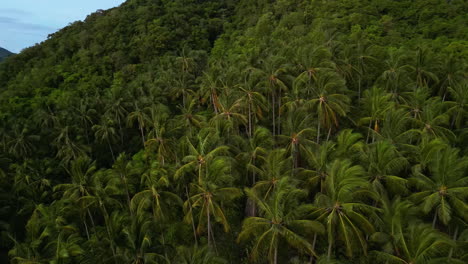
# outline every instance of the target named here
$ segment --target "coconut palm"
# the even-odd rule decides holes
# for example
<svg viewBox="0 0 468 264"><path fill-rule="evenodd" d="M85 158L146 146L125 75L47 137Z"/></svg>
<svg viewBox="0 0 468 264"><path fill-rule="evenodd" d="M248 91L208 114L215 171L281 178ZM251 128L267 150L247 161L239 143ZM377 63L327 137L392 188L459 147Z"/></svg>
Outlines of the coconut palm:
<svg viewBox="0 0 468 264"><path fill-rule="evenodd" d="M246 189L247 195L255 202L258 207L261 215L257 217L249 217L245 219L242 225L242 230L238 237L238 241L245 241L253 237L253 246L251 252L251 257L256 261L264 251L270 263L274 264L278 263L278 252L283 241L294 248L311 256L316 255L311 240L315 233L323 233L324 229L323 225L318 222L304 218L298 213L297 200L305 195L305 192L291 185L289 177L284 177L278 181L277 186L269 197L264 198L253 189Z"/></svg>
<svg viewBox="0 0 468 264"><path fill-rule="evenodd" d="M392 109L394 105L391 99L391 94L386 93L383 89L374 86L370 89L364 91L364 97L362 101L363 111L364 111L363 115L364 117L360 119L360 123L368 125L368 130L366 139L366 143L368 143L370 138L370 134L372 133L372 142L376 141L375 140L375 135L379 133L381 124L386 115L386 113Z"/></svg>
<svg viewBox="0 0 468 264"><path fill-rule="evenodd" d="M278 182L281 178L286 177L291 175L291 158L286 158L286 154L287 154L285 149L275 149L267 153L267 155L258 157L259 164L249 166L249 169L259 177L259 181L257 181L253 187L253 190L266 199L274 190Z"/></svg>
<svg viewBox="0 0 468 264"><path fill-rule="evenodd" d="M367 254L367 248L366 235L371 235L374 231L374 227L371 220L378 209L361 202L364 197L376 199L376 195L369 188L369 184L363 176L365 173L363 168L357 165L352 165L350 161L346 160L336 160L327 167L327 176L324 182L324 187L323 191L316 194L314 204L310 205L311 216L317 220L323 222L325 226L328 240L328 251L327 255L330 260L332 255L333 247L340 241L343 243L348 257L352 257L355 250L360 248L362 253Z"/></svg>
<svg viewBox="0 0 468 264"><path fill-rule="evenodd" d="M190 186L190 196L184 204L185 215L184 219L186 222L195 223L194 212L198 215L198 223L196 231L199 234L206 231L207 235L208 246L212 247L212 242L216 250L215 238L212 221L218 222L222 224L225 232L227 232L231 229L223 208L223 204L228 202L242 195L242 191L238 188L222 186L223 182L226 182L226 178L231 178L229 174L229 169L224 160L218 160L211 163L207 169L207 180L197 184L193 183Z"/></svg>
<svg viewBox="0 0 468 264"><path fill-rule="evenodd" d="M460 84L456 84L447 88L453 101L446 102L450 108L449 110L452 114L452 118L451 127L455 127L459 129L463 127L466 122L466 118L468 115L468 83L464 83Z"/></svg>
<svg viewBox="0 0 468 264"><path fill-rule="evenodd" d="M101 142L106 142L109 148L111 154L112 160L116 161L115 160L115 156L114 151L112 147L112 145L118 137L115 129L113 126L113 121L110 119L103 118L100 124L97 124L92 127L95 133L95 137L97 141Z"/></svg>
<svg viewBox="0 0 468 264"><path fill-rule="evenodd" d="M216 159L221 158L226 154L229 148L226 146L215 146L218 137L216 133L213 129L207 128L209 129L202 130L197 136L198 145L194 146L191 141L186 137L185 140L189 153L182 160L185 164L178 168L174 176L176 180L183 175L191 171L195 170L198 174L198 184L201 185L207 172L206 169L209 164Z"/></svg>
<svg viewBox="0 0 468 264"><path fill-rule="evenodd" d="M444 225L448 225L455 214L466 222L468 219L468 207L466 201L468 190L467 184L468 178L465 173L468 166L468 157L459 157L459 150L451 147L440 145L431 145L425 152L425 162L424 160L413 168L413 174L410 182L419 190L409 197L421 206L422 211L427 214L433 211L433 226L435 226L438 218Z"/></svg>
<svg viewBox="0 0 468 264"><path fill-rule="evenodd" d="M367 150L363 152L362 158L367 169L367 172L370 178L372 188L378 193L382 194L389 191L393 194L405 194L407 190L407 179L400 177L399 173L407 167L409 163L406 158L401 155L395 146L388 141L378 141L367 146Z"/></svg>
<svg viewBox="0 0 468 264"><path fill-rule="evenodd" d="M393 254L381 251L374 251L373 254L376 260L385 263L393 263L404 264L419 263L423 264L436 263L464 263L461 261L457 261L453 258L451 262L443 262L449 260L445 257L453 243L449 237L438 231L433 229L429 226L422 223L413 223L403 230L395 246L396 250Z"/></svg>
<svg viewBox="0 0 468 264"><path fill-rule="evenodd" d="M313 99L311 99L307 102L307 106L315 112L318 118L317 125L317 145L320 140L320 132L322 127L328 130L327 140L329 138L333 127L338 128L339 124L339 116L346 116L349 109L349 105L350 101L349 97L342 93L340 93L345 91L344 81L336 74L331 72L327 72L323 74L320 74L316 82L316 87L314 90Z"/></svg>
<svg viewBox="0 0 468 264"><path fill-rule="evenodd" d="M298 168L301 156L304 156L307 148L314 143L311 139L313 134L315 131L310 128L310 116L302 109L295 109L286 113L285 121L283 121L283 125L282 134L277 136L279 144L284 144L286 151L290 152L292 163L292 168L293 170Z"/></svg>

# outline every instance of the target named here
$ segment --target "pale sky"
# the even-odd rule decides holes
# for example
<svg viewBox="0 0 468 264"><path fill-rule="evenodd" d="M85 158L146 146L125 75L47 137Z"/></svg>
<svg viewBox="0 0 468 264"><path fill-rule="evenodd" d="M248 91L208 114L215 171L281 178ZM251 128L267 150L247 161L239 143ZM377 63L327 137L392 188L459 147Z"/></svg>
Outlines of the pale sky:
<svg viewBox="0 0 468 264"><path fill-rule="evenodd" d="M108 9L119 5L126 0L29 0L0 0L0 46L16 53L27 47L32 46L45 40L49 34L53 33L73 22L79 20L84 20L88 14L92 13L99 9Z"/></svg>

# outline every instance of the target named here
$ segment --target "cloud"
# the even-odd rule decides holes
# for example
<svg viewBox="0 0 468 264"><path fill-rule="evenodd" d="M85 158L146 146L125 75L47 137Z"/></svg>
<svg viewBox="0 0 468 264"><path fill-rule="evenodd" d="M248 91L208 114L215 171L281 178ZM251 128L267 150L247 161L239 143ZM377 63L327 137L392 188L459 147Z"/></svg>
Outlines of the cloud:
<svg viewBox="0 0 468 264"><path fill-rule="evenodd" d="M57 30L57 28L35 23L24 22L16 18L11 17L3 16L0 15L0 27L7 29L23 30L30 31L53 31Z"/></svg>

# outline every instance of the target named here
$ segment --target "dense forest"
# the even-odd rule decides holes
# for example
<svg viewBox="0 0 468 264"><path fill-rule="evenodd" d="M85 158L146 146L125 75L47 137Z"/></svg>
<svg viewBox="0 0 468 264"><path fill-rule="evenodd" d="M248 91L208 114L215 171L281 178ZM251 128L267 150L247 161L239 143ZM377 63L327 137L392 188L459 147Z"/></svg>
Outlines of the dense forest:
<svg viewBox="0 0 468 264"><path fill-rule="evenodd" d="M468 5L466 0L159 0L129 0L117 8L95 12L49 36L47 40L0 62L0 263L39 264L103 263L115 264L172 263L212 264L221 263L362 263L383 264L468 263Z"/></svg>

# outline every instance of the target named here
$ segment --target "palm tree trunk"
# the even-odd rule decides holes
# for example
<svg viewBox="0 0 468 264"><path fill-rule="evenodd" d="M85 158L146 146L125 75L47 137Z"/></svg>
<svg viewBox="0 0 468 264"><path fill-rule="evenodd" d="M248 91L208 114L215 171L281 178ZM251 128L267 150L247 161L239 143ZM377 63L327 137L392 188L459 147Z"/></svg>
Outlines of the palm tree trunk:
<svg viewBox="0 0 468 264"><path fill-rule="evenodd" d="M366 144L368 144L370 135L370 132L372 124L372 120L369 121L368 131L366 139Z"/></svg>
<svg viewBox="0 0 468 264"><path fill-rule="evenodd" d="M276 134L280 135L281 133L281 88L280 90L278 100L278 126L277 124L278 133Z"/></svg>
<svg viewBox="0 0 468 264"><path fill-rule="evenodd" d="M107 141L111 154L113 160L115 163L115 156L110 142L109 137L107 137Z"/></svg>
<svg viewBox="0 0 468 264"><path fill-rule="evenodd" d="M332 241L329 241L328 249L327 260L329 261L331 259L332 247Z"/></svg>
<svg viewBox="0 0 468 264"><path fill-rule="evenodd" d="M319 144L320 136L320 124L321 126L320 121L318 118L318 122L317 135L317 141L316 139L317 144Z"/></svg>
<svg viewBox="0 0 468 264"><path fill-rule="evenodd" d="M252 120L251 115L251 103L249 103L248 110L248 134L250 139L252 136L252 122L251 118Z"/></svg>
<svg viewBox="0 0 468 264"><path fill-rule="evenodd" d="M116 254L113 241L110 230L109 225L109 216L105 206L103 205L101 205L101 209L103 210L105 223L106 228L109 240L110 245L114 260L115 263L117 264L116 255Z"/></svg>
<svg viewBox="0 0 468 264"><path fill-rule="evenodd" d="M206 212L207 216L207 228L208 236L207 234L208 238L208 246L210 249L211 245L211 226L210 211L209 204L207 204L207 208Z"/></svg>
<svg viewBox="0 0 468 264"><path fill-rule="evenodd" d="M146 142L144 134L143 127L144 126L140 125L140 130L142 138L143 146L144 147L145 146L145 142Z"/></svg>
<svg viewBox="0 0 468 264"><path fill-rule="evenodd" d="M191 222L194 236L195 246L198 246L198 244L196 230L193 218L193 214L191 210L191 209L190 210L191 214L192 214L191 218L192 220ZM187 198L188 204L189 202L189 206L190 207L188 208L192 208L191 202L190 201L190 197L189 195L187 186L185 186L185 190Z"/></svg>
<svg viewBox="0 0 468 264"><path fill-rule="evenodd" d="M277 261L278 249L276 244L274 250L274 255L273 264L277 264Z"/></svg>
<svg viewBox="0 0 468 264"><path fill-rule="evenodd" d="M328 142L331 135L331 133L332 127L330 127L328 132L326 142Z"/></svg>
<svg viewBox="0 0 468 264"><path fill-rule="evenodd" d="M315 250L316 243L317 237L317 233L314 233L314 236L312 244L312 254ZM309 264L313 264L314 260L314 256L312 255L311 254Z"/></svg>
<svg viewBox="0 0 468 264"><path fill-rule="evenodd" d="M122 127L120 119L120 117L116 118L118 119L119 128L120 136L121 143L122 145L124 144L123 141L123 134Z"/></svg>
<svg viewBox="0 0 468 264"><path fill-rule="evenodd" d="M276 134L275 118L275 97L273 92L272 95L272 110L273 132L273 136L277 135Z"/></svg>
<svg viewBox="0 0 468 264"><path fill-rule="evenodd" d="M458 227L457 225L453 236L453 241L456 242L456 240L458 233ZM455 247L451 247L449 252L448 259L450 260L452 256L454 248Z"/></svg>

